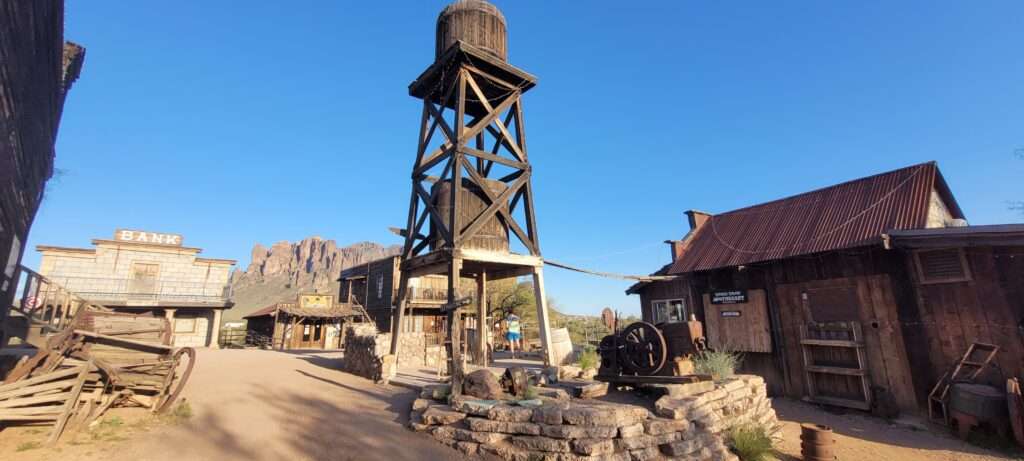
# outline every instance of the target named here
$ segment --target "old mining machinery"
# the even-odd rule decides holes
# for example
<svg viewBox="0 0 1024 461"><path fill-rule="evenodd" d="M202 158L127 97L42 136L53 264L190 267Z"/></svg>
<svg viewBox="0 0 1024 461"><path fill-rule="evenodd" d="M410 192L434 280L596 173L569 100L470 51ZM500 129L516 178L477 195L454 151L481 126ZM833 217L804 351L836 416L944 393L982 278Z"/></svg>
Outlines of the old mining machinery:
<svg viewBox="0 0 1024 461"><path fill-rule="evenodd" d="M604 337L599 344L598 352L602 358L597 379L612 382L656 383L661 382L686 382L698 380L693 373L690 357L706 349L706 343L701 322L692 317L686 322L652 324L644 321L632 323L616 333Z"/></svg>

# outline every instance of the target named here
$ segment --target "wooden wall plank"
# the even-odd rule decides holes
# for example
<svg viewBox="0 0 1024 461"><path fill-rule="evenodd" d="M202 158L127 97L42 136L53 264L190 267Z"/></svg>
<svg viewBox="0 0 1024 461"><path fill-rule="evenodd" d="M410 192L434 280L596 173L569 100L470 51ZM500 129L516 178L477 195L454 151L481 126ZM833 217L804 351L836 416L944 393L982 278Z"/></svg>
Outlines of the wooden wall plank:
<svg viewBox="0 0 1024 461"><path fill-rule="evenodd" d="M759 289L747 290L748 302L744 303L715 305L710 303L710 295L706 292L702 297L705 308L705 331L712 348L745 352L757 352L768 353L772 352L772 346L765 291ZM740 312L740 317L722 317L722 311Z"/></svg>
<svg viewBox="0 0 1024 461"><path fill-rule="evenodd" d="M877 324L870 323L864 327L868 329L877 329L881 347L884 352L883 359L889 383L889 389L898 407L903 411L917 412L918 405L908 358L904 340L897 306L890 279L886 274L868 277L869 290Z"/></svg>

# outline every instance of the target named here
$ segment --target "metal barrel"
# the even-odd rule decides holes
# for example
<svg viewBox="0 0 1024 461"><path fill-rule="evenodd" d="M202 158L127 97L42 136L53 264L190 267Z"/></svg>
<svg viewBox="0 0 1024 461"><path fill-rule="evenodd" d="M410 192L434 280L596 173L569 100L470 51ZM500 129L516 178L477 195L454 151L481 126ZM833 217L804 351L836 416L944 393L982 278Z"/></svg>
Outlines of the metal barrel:
<svg viewBox="0 0 1024 461"><path fill-rule="evenodd" d="M801 425L801 453L804 461L832 461L836 459L833 453L833 447L835 444L834 434L831 427L823 425L806 423Z"/></svg>

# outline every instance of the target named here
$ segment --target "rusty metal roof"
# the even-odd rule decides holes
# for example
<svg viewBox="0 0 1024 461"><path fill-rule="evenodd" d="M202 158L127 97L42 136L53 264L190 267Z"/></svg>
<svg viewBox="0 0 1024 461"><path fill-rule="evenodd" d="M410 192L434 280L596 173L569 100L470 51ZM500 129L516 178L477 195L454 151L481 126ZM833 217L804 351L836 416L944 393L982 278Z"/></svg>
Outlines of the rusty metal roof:
<svg viewBox="0 0 1024 461"><path fill-rule="evenodd" d="M928 162L839 184L786 198L715 215L702 225L687 244L684 254L672 264L669 274L675 274L741 265L864 245L881 241L881 234L893 229L920 229L925 228L932 190L936 190L955 219L964 217L934 161Z"/></svg>

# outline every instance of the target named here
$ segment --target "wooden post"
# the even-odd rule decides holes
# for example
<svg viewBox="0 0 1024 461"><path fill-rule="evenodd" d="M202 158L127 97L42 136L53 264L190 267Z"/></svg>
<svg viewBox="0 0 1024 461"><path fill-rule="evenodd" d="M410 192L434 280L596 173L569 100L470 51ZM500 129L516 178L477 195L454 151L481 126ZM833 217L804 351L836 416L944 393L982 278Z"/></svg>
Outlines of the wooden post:
<svg viewBox="0 0 1024 461"><path fill-rule="evenodd" d="M461 395L462 391L463 373L461 350L461 326L459 309L453 308L448 312L447 319L449 341L445 344L448 350L449 365L448 369L451 381L451 394L455 396ZM454 307L458 296L457 290L462 261L456 257L449 262L448 281L448 303Z"/></svg>
<svg viewBox="0 0 1024 461"><path fill-rule="evenodd" d="M395 305L395 311L392 317L390 355L394 356L396 367L397 370L397 364L399 347L402 330L402 324L404 320L407 301L406 290L407 292L408 279L405 271L401 271L398 295L398 299Z"/></svg>
<svg viewBox="0 0 1024 461"><path fill-rule="evenodd" d="M552 366L556 365L554 358L550 334L549 312L546 301L546 295L544 286L543 269L540 265L533 268L533 279L537 311L537 319L539 326L541 344L544 351L544 360L546 366Z"/></svg>
<svg viewBox="0 0 1024 461"><path fill-rule="evenodd" d="M176 309L165 309L165 315L170 325L169 329L170 335L169 345L174 345L174 329L175 331L174 322Z"/></svg>
<svg viewBox="0 0 1024 461"><path fill-rule="evenodd" d="M214 309L213 324L211 328L211 338L210 342L209 347L216 349L220 348L219 338L221 329L222 311L221 309Z"/></svg>
<svg viewBox="0 0 1024 461"><path fill-rule="evenodd" d="M487 336L488 331L487 308L487 277L486 270L483 268L478 276L477 285L477 332L476 357L476 365L485 366L489 365Z"/></svg>

